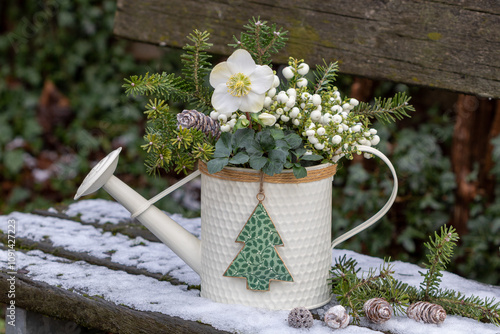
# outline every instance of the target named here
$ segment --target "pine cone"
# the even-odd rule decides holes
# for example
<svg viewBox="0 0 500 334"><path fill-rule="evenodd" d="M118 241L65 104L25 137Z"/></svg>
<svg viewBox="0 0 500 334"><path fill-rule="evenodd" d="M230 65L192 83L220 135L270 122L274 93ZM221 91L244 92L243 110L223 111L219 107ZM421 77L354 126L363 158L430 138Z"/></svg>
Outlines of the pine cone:
<svg viewBox="0 0 500 334"><path fill-rule="evenodd" d="M443 307L439 305L427 302L421 302L412 303L407 309L407 316L413 320L431 324L439 324L445 321L446 317L446 312Z"/></svg>
<svg viewBox="0 0 500 334"><path fill-rule="evenodd" d="M307 309L303 307L297 307L293 309L289 312L288 319L288 325L294 328L309 328L313 326L313 317L310 311Z"/></svg>
<svg viewBox="0 0 500 334"><path fill-rule="evenodd" d="M393 314L393 310L391 305L384 299L380 298L373 298L365 302L363 309L367 318L371 321L377 324L380 324L385 322L391 318Z"/></svg>
<svg viewBox="0 0 500 334"><path fill-rule="evenodd" d="M350 317L348 313L344 307L340 305L337 305L332 307L325 313L324 318L325 323L332 329L342 329L348 326L350 321Z"/></svg>
<svg viewBox="0 0 500 334"><path fill-rule="evenodd" d="M177 127L183 126L182 127L187 129L192 128L202 131L206 135L212 135L215 139L219 138L221 132L219 123L208 116L202 113L195 110L183 110L181 113L177 114Z"/></svg>

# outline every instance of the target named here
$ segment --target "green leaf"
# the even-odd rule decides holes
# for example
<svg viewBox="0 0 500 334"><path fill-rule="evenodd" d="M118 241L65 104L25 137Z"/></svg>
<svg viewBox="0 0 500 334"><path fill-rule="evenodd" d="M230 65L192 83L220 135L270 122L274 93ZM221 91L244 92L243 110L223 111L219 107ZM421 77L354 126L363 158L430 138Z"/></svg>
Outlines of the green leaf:
<svg viewBox="0 0 500 334"><path fill-rule="evenodd" d="M228 164L229 160L227 157L222 157L218 158L215 158L209 161L208 160L207 166L208 172L211 174L221 171L224 167Z"/></svg>
<svg viewBox="0 0 500 334"><path fill-rule="evenodd" d="M255 132L253 129L247 128L241 128L243 129L239 129L233 134L232 139L232 146L233 150L240 148L245 148L253 139Z"/></svg>
<svg viewBox="0 0 500 334"><path fill-rule="evenodd" d="M284 139L292 149L298 148L302 143L302 139L301 138L298 134L292 133L285 136Z"/></svg>
<svg viewBox="0 0 500 334"><path fill-rule="evenodd" d="M275 141L271 135L270 131L264 131L257 133L257 134L255 138L256 140L260 145L264 151L271 151L274 147L275 149Z"/></svg>
<svg viewBox="0 0 500 334"><path fill-rule="evenodd" d="M220 158L229 157L232 151L231 146L231 140L232 136L229 132L225 132L221 134L221 135L215 146L214 158Z"/></svg>
<svg viewBox="0 0 500 334"><path fill-rule="evenodd" d="M323 158L322 156L314 154L309 154L311 155L305 155L301 157L301 160L308 161L315 161L322 160Z"/></svg>
<svg viewBox="0 0 500 334"><path fill-rule="evenodd" d="M229 160L229 163L232 164L243 164L249 161L249 157L246 153L242 152L238 152L234 157Z"/></svg>
<svg viewBox="0 0 500 334"><path fill-rule="evenodd" d="M291 169L294 165L292 162L288 161L284 164L284 168L289 169Z"/></svg>
<svg viewBox="0 0 500 334"><path fill-rule="evenodd" d="M268 161L264 167L263 166L262 171L268 175L272 176L272 175L281 173L284 164L278 161L276 161L268 160Z"/></svg>
<svg viewBox="0 0 500 334"><path fill-rule="evenodd" d="M258 156L262 156L264 152L264 151L260 145L256 140L252 139L248 141L248 142L245 146L245 148L248 154L252 156L253 155Z"/></svg>
<svg viewBox="0 0 500 334"><path fill-rule="evenodd" d="M284 165L286 161L287 153L280 149L275 149L270 152L269 153L269 158L271 161L281 163L281 165Z"/></svg>
<svg viewBox="0 0 500 334"><path fill-rule="evenodd" d="M307 176L307 171L304 167L299 164L294 164L293 168L293 172L296 178L298 179L303 178Z"/></svg>
<svg viewBox="0 0 500 334"><path fill-rule="evenodd" d="M257 170L261 170L268 160L266 157L260 156L251 156L249 160L250 167L253 169Z"/></svg>
<svg viewBox="0 0 500 334"><path fill-rule="evenodd" d="M272 128L269 130L272 137L276 140L285 138L285 136L283 130L276 128Z"/></svg>

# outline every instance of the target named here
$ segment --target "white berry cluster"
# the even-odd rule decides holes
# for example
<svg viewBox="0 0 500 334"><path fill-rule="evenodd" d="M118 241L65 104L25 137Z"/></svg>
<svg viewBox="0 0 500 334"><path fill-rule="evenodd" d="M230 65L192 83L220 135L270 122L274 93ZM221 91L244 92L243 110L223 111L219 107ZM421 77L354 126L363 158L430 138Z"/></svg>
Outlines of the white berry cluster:
<svg viewBox="0 0 500 334"><path fill-rule="evenodd" d="M292 58L288 66L283 69L282 73L287 82L287 88L278 92L279 80L276 75L275 79L278 83L267 92L264 103L264 107L261 114L266 114L274 117L276 121L273 125L280 128L293 130L304 138L306 148L312 153L321 155L335 163L345 155L352 156L352 152L356 152L356 145L374 146L378 144L380 140L376 129L369 128L369 123L366 118L351 112L360 102L353 98L342 98L336 87L331 87L316 92L308 87L308 81L305 76L309 73L309 66L305 63ZM368 153L365 157L371 157Z"/></svg>

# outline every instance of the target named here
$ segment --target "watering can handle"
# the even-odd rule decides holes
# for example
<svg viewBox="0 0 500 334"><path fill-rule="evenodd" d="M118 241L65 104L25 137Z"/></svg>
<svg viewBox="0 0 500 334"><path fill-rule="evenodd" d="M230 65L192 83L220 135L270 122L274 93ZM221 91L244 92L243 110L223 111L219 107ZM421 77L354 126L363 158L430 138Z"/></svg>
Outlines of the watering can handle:
<svg viewBox="0 0 500 334"><path fill-rule="evenodd" d="M394 182L393 189L390 197L384 206L373 216L364 222L347 232L333 240L331 247L333 249L335 246L351 237L369 227L375 223L386 214L394 202L396 198L398 188L398 184L397 177L395 170L392 164L386 156L378 150L374 148L367 146L362 145L356 147L360 151L373 154L383 160L389 168L392 174Z"/></svg>

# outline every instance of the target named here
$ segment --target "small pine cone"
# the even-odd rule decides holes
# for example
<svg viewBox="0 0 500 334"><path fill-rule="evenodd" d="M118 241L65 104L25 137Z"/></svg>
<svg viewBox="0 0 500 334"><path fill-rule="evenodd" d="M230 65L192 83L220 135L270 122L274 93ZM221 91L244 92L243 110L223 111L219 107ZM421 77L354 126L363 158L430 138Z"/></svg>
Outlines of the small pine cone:
<svg viewBox="0 0 500 334"><path fill-rule="evenodd" d="M202 113L195 110L183 110L181 113L177 114L177 127L183 126L182 127L187 129L192 128L202 131L206 135L212 135L216 139L218 139L221 133L219 122L214 120L210 117Z"/></svg>
<svg viewBox="0 0 500 334"><path fill-rule="evenodd" d="M445 321L447 314L443 307L439 305L427 302L420 301L412 304L407 308L407 316L413 320L430 324L439 324Z"/></svg>
<svg viewBox="0 0 500 334"><path fill-rule="evenodd" d="M384 299L380 298L372 298L364 303L363 309L367 318L371 321L377 324L383 323L387 321L391 318L393 314L393 310L391 305Z"/></svg>
<svg viewBox="0 0 500 334"><path fill-rule="evenodd" d="M332 329L342 329L348 326L350 321L350 317L348 313L344 307L340 305L337 305L332 307L325 313L324 318L325 323Z"/></svg>
<svg viewBox="0 0 500 334"><path fill-rule="evenodd" d="M309 328L313 326L313 317L310 311L307 309L303 307L297 307L293 309L289 312L288 319L288 323L290 327L297 328Z"/></svg>

